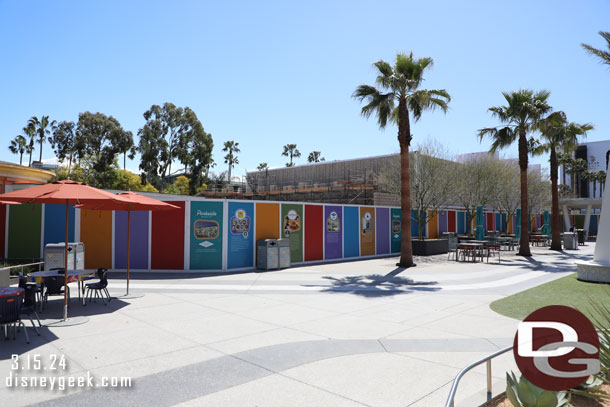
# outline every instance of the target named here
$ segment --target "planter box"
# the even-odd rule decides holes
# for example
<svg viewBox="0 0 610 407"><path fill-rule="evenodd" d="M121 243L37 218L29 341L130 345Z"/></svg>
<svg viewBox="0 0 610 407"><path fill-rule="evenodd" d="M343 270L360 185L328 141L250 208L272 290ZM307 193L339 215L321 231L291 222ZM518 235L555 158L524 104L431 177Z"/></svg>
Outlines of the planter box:
<svg viewBox="0 0 610 407"><path fill-rule="evenodd" d="M412 242L413 255L426 256L447 253L448 251L448 240L444 239L433 239L421 240L413 239Z"/></svg>

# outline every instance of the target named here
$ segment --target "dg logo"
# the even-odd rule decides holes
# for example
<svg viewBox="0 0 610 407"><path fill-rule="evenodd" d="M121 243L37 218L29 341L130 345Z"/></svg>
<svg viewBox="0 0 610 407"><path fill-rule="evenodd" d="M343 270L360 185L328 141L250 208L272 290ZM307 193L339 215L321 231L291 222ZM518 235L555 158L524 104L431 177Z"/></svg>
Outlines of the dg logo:
<svg viewBox="0 0 610 407"><path fill-rule="evenodd" d="M583 382L591 375L600 372L599 349L599 338L595 328L586 316L575 309L565 306L553 305L538 309L532 313L520 323L514 341L513 353L518 367L521 372L531 383L545 390L554 391L568 390L577 386Z"/></svg>

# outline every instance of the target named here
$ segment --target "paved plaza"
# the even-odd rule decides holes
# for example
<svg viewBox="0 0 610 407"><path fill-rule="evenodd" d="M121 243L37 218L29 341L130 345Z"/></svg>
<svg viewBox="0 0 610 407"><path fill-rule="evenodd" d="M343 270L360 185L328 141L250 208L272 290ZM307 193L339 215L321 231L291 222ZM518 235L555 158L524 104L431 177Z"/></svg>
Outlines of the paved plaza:
<svg viewBox="0 0 610 407"><path fill-rule="evenodd" d="M290 268L286 270L217 275L171 274L133 274L131 291L146 294L137 299L113 300L106 307L99 302L83 307L72 300L70 316L88 315L90 321L80 326L43 328L39 337L30 329L31 344L27 346L22 334L15 340L0 342L0 372L11 372L11 354L18 353L22 361L30 354L49 360L51 355L66 355L67 369L34 373L43 376L132 377L132 388L52 390L8 388L5 379L0 384L0 397L5 405L90 406L238 406L242 407L327 406L423 407L444 405L453 378L463 366L511 344L518 321L494 313L488 306L492 301L575 272L575 260L592 259L593 242L577 251L554 253L545 248L532 248L533 258L516 257L514 252L502 252L502 263L470 263L447 261L446 255L415 259L419 266L406 270L396 268L397 257ZM466 376L459 387L456 406L477 406L485 400L485 374L483 365ZM515 369L510 352L493 361L494 395L505 389L505 370ZM61 313L61 301L54 298L40 318L57 318ZM116 273L109 282L112 295L124 292L125 281Z"/></svg>

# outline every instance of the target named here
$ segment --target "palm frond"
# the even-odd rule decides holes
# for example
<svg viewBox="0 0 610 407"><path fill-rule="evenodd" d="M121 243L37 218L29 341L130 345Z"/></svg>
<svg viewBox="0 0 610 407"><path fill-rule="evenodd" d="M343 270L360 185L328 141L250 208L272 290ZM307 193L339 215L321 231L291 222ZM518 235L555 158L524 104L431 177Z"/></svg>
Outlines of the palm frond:
<svg viewBox="0 0 610 407"><path fill-rule="evenodd" d="M415 120L418 121L421 117L422 112L428 110L433 111L437 108L441 109L443 112L447 112L448 108L448 102L451 100L447 90L421 90L415 92L408 96L407 101L409 108L411 111Z"/></svg>
<svg viewBox="0 0 610 407"><path fill-rule="evenodd" d="M387 89L391 87L391 79L394 74L393 69L391 65L385 61L380 60L373 64L379 72L379 74L376 79L376 83L381 86Z"/></svg>
<svg viewBox="0 0 610 407"><path fill-rule="evenodd" d="M593 47L584 43L580 45L585 49L587 53L596 57L600 60L601 63L605 64L610 65L610 32L606 32L600 31L599 34L601 36L606 40L609 51L600 50Z"/></svg>
<svg viewBox="0 0 610 407"><path fill-rule="evenodd" d="M360 100L361 101L368 97L372 96L377 93L379 93L379 92L375 87L368 85L361 85L356 88L356 89L352 95L352 97Z"/></svg>
<svg viewBox="0 0 610 407"><path fill-rule="evenodd" d="M362 107L361 112L362 116L368 119L372 113L376 112L379 126L383 129L387 124L388 120L391 120L394 108L394 100L395 96L392 92L383 94L377 91L376 93L369 96L367 98L368 103Z"/></svg>

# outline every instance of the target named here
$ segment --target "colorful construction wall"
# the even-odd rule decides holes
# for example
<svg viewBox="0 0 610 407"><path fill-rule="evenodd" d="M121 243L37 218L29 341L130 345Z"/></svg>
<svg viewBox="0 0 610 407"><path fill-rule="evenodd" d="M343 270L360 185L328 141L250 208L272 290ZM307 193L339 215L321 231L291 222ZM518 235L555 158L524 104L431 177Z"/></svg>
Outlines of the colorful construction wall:
<svg viewBox="0 0 610 407"><path fill-rule="evenodd" d="M291 262L297 263L338 260L360 257L388 255L401 252L401 209L385 207L284 202L219 200L155 194L151 195L177 206L176 210L156 212L91 211L69 208L68 234L71 241L82 241L85 245L85 267L92 268L126 269L128 250L127 232L129 228L129 261L131 270L177 270L212 271L250 269L256 265L256 242L261 239L276 238L289 239ZM64 241L66 208L62 205L25 205L3 206L0 224L0 249L4 257L12 259L42 259L45 245ZM474 223L465 211L446 209L427 213L435 217L421 229L425 238L436 238L447 232L468 233L468 222ZM504 214L485 212L484 228L510 233L514 230L514 216L511 220ZM531 215L531 229L539 228L543 219L540 215ZM416 212L412 211L412 237L418 236L419 226L415 220ZM590 227L591 233L596 233L599 218L593 214ZM571 220L580 228L584 222L584 216L577 215Z"/></svg>

